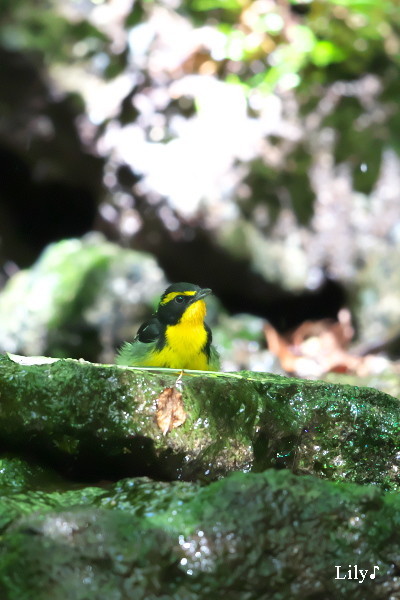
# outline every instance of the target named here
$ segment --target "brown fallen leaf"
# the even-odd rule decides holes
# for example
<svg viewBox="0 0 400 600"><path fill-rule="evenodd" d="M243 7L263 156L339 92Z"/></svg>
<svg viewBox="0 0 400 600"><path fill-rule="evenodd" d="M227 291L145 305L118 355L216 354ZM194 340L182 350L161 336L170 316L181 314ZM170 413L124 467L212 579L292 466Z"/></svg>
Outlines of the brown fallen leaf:
<svg viewBox="0 0 400 600"><path fill-rule="evenodd" d="M156 421L164 436L173 429L178 427L184 423L187 417L187 413L185 412L182 397L182 393L175 388L168 387L163 390L156 402Z"/></svg>

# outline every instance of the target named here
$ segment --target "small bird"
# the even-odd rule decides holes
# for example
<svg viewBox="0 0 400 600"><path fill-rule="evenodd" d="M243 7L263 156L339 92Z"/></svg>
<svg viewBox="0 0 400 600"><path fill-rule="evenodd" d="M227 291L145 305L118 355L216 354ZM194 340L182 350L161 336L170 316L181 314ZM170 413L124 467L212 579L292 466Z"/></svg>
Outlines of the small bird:
<svg viewBox="0 0 400 600"><path fill-rule="evenodd" d="M154 367L164 367L177 369L204 370L215 371L219 370L219 355L212 343L212 334L210 329L204 321L206 310L205 297L212 293L212 289L200 287L190 283L183 282L170 285L162 295L156 312L150 319L141 325L132 343L126 342L120 350L117 356L116 363L120 365Z"/></svg>

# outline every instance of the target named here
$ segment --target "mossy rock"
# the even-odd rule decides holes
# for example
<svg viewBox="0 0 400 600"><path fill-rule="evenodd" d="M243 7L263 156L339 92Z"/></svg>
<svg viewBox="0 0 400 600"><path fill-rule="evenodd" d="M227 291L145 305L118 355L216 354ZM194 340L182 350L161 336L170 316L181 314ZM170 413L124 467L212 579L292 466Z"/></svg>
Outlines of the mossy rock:
<svg viewBox="0 0 400 600"><path fill-rule="evenodd" d="M127 320L133 328L139 325L144 316L150 316L152 303L166 283L163 273L153 257L145 253L124 249L105 240L103 236L91 233L80 239L68 239L49 245L30 269L22 270L11 277L0 294L0 350L28 355L33 354L44 354L55 357L87 358L97 360L106 355L110 361L114 354L114 344L118 345L131 332L123 331Z"/></svg>
<svg viewBox="0 0 400 600"><path fill-rule="evenodd" d="M176 479L210 481L234 471L262 471L268 468L287 468L296 473L311 474L327 479L379 485L386 489L396 489L398 485L400 409L399 400L373 389L308 381L252 372L218 373L186 372L180 386L177 382L178 373L171 370L151 370L94 364L68 359L42 363L3 356L0 360L0 392L1 396L0 433L5 450L31 453L69 477L93 481L143 475L169 480ZM180 389L186 421L165 435L156 419L158 400L167 389Z"/></svg>
<svg viewBox="0 0 400 600"><path fill-rule="evenodd" d="M0 549L0 597L9 600L132 600L202 600L207 597L234 600L301 600L314 598L348 600L397 598L398 588L396 563L400 545L393 533L399 527L400 499L396 493L384 493L376 487L327 482L308 476L296 476L288 471L268 470L257 474L237 473L204 487L188 482L161 483L144 479L124 480L105 489L91 488L47 497L48 507L37 510L37 491L30 498L31 514L23 516L3 531ZM359 580L354 579L354 565L358 567ZM360 569L368 571L362 582ZM347 576L350 564L352 579Z"/></svg>

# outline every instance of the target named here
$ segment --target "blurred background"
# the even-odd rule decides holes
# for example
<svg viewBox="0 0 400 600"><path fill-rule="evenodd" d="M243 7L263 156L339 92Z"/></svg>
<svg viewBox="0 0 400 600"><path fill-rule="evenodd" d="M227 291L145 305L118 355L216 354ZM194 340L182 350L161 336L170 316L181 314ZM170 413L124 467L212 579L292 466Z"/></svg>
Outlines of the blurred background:
<svg viewBox="0 0 400 600"><path fill-rule="evenodd" d="M140 322L150 314L168 282L187 281L213 288L214 296L209 307L209 321L226 370L251 369L311 377L351 377L397 394L400 351L400 158L400 12L397 0L159 0L2 0L0 16L0 350L29 355L68 356L109 363L121 341L132 338Z"/></svg>

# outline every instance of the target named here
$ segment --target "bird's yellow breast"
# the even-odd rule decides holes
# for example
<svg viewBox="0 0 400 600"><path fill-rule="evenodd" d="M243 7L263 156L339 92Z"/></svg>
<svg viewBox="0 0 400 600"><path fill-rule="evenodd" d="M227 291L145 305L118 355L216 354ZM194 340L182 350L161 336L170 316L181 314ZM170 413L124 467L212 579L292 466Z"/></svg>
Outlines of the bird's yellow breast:
<svg viewBox="0 0 400 600"><path fill-rule="evenodd" d="M167 326L165 334L166 340L166 344L161 350L153 352L150 358L151 366L167 366L171 368L202 370L208 370L209 366L207 357L204 351L207 340L207 332L204 326L204 319L206 312L206 306L204 301L200 300L191 305L187 308L178 324Z"/></svg>

